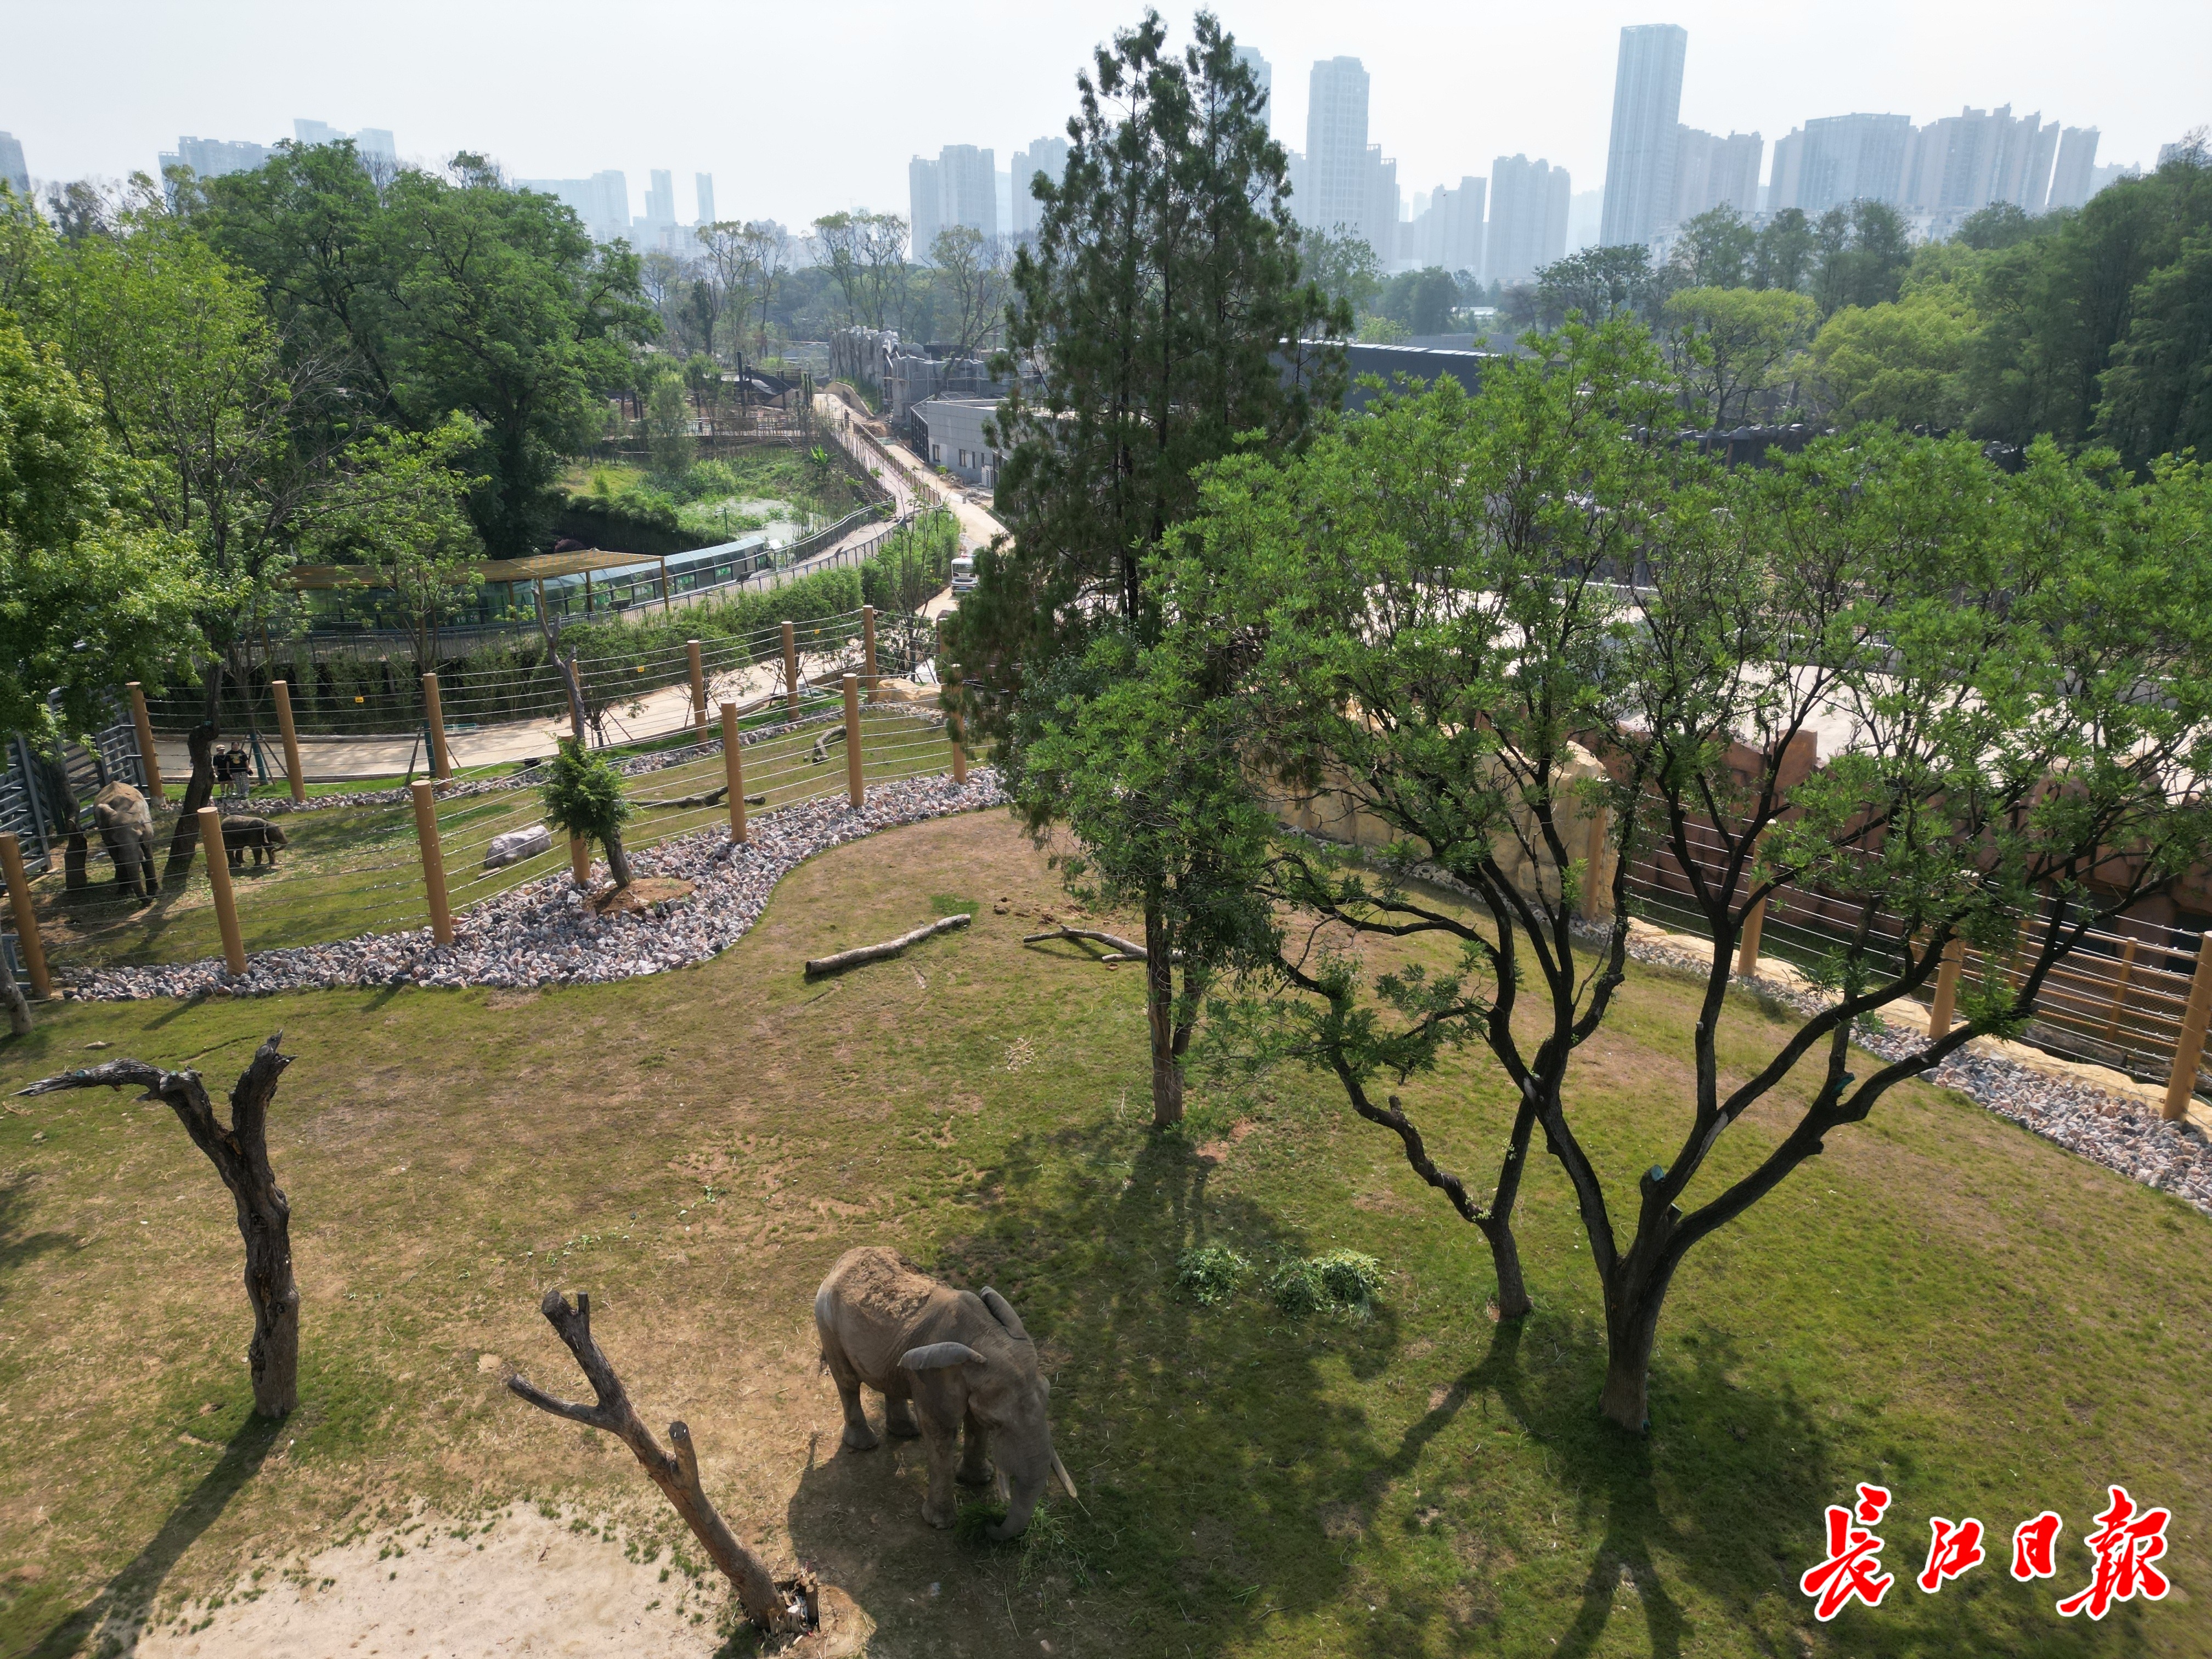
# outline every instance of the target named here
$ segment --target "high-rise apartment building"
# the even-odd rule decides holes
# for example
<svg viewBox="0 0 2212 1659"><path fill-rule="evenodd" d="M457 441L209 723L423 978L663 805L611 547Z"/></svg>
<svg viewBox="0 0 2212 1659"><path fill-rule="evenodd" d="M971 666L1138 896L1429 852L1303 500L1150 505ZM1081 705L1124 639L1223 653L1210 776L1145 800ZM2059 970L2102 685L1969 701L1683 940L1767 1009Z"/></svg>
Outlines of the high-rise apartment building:
<svg viewBox="0 0 2212 1659"><path fill-rule="evenodd" d="M1663 222L1676 226L1717 206L1729 205L1747 217L1757 210L1759 179L1764 155L1764 143L1760 134L1730 133L1725 137L1695 129L1678 128L1671 207Z"/></svg>
<svg viewBox="0 0 2212 1659"><path fill-rule="evenodd" d="M1666 222L1674 201L1673 176L1687 34L1679 25L1655 24L1626 27L1621 30L1609 143L1601 234L1605 245L1646 244ZM1492 198L1499 192L1493 175Z"/></svg>
<svg viewBox="0 0 2212 1659"><path fill-rule="evenodd" d="M0 131L0 180L4 180L21 200L30 197L30 181L21 143L9 133Z"/></svg>
<svg viewBox="0 0 2212 1659"><path fill-rule="evenodd" d="M1425 210L1416 210L1414 259L1422 267L1437 266L1455 273L1464 271L1480 276L1484 268L1485 229L1487 180L1480 178L1463 177L1456 186L1439 186L1427 198Z"/></svg>
<svg viewBox="0 0 2212 1659"><path fill-rule="evenodd" d="M2065 128L2057 151L2047 203L2047 209L2078 208L2085 204L2093 191L2097 167L2095 159L2100 131L2092 128Z"/></svg>
<svg viewBox="0 0 2212 1659"><path fill-rule="evenodd" d="M295 143L305 148L351 140L358 157L373 172L386 174L398 165L395 137L391 130L364 128L350 134L319 120L295 118Z"/></svg>
<svg viewBox="0 0 2212 1659"><path fill-rule="evenodd" d="M514 179L514 187L554 197L572 208L593 240L606 243L631 235L632 220L625 173L619 170L606 170L581 179Z"/></svg>
<svg viewBox="0 0 2212 1659"><path fill-rule="evenodd" d="M943 229L964 224L988 239L999 234L994 150L966 145L946 145L935 161L916 156L909 163L911 257L918 263L929 263L931 247Z"/></svg>
<svg viewBox="0 0 2212 1659"><path fill-rule="evenodd" d="M714 181L711 173L696 173L695 176L695 195L697 215L696 223L702 226L716 222Z"/></svg>
<svg viewBox="0 0 2212 1659"><path fill-rule="evenodd" d="M1056 186L1064 179L1070 147L1066 138L1048 137L1034 140L1026 149L1015 151L1012 159L1008 234L1018 240L1032 240L1036 234L1042 207L1031 193L1036 175L1042 173Z"/></svg>
<svg viewBox="0 0 2212 1659"><path fill-rule="evenodd" d="M677 222L672 173L671 169L651 169L649 174L649 185L645 196L645 210L638 222L638 229L649 234L673 227Z"/></svg>
<svg viewBox="0 0 2212 1659"><path fill-rule="evenodd" d="M1942 118L1917 131L1907 152L1901 200L1938 228L1992 203L2011 203L2032 212L2042 212L2049 199L2051 175L2058 139L2046 135L2039 113L2015 119L2008 105L1989 112L1966 107L1959 116Z"/></svg>
<svg viewBox="0 0 2212 1659"><path fill-rule="evenodd" d="M1771 211L1796 207L1814 216L1863 198L1897 205L1905 200L1905 171L1915 134L1910 118L1905 115L1857 113L1810 120L1778 143L1775 185L1767 203Z"/></svg>
<svg viewBox="0 0 2212 1659"><path fill-rule="evenodd" d="M1262 123L1272 131L1272 70L1269 62L1256 48L1248 46L1239 46L1235 48L1235 58L1249 70L1263 99Z"/></svg>
<svg viewBox="0 0 2212 1659"><path fill-rule="evenodd" d="M1529 281L1540 268L1565 256L1571 188L1568 170L1518 155L1495 159L1489 180L1490 215L1486 235L1485 276L1490 280L1511 283Z"/></svg>
<svg viewBox="0 0 2212 1659"><path fill-rule="evenodd" d="M1358 58L1340 57L1316 63L1311 72L1300 220L1308 225L1325 230L1363 233L1367 229L1370 202L1367 135L1369 77ZM1377 248L1378 257L1388 257L1389 249Z"/></svg>
<svg viewBox="0 0 2212 1659"><path fill-rule="evenodd" d="M1567 243L1567 251L1571 252L1597 245L1601 234L1603 191L1598 189L1572 193L1570 204Z"/></svg>
<svg viewBox="0 0 2212 1659"><path fill-rule="evenodd" d="M270 148L250 141L216 141L183 135L175 151L158 153L161 169L174 166L189 167L198 178L208 179L258 169L271 154Z"/></svg>
<svg viewBox="0 0 2212 1659"><path fill-rule="evenodd" d="M910 258L916 263L927 263L930 250L941 227L939 218L942 190L938 161L915 155L909 161L909 216Z"/></svg>

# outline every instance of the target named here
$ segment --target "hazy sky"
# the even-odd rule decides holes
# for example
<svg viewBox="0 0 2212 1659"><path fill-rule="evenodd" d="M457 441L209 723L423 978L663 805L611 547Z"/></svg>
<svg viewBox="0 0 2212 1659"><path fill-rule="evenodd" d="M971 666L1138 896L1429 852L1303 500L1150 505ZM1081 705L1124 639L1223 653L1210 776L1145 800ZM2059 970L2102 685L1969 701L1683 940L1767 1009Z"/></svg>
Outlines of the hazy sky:
<svg viewBox="0 0 2212 1659"><path fill-rule="evenodd" d="M774 216L795 228L837 206L907 207L906 161L952 142L994 147L1000 167L1034 137L1058 132L1074 107L1073 76L1093 46L1140 14L1133 0L965 0L951 7L872 0L486 3L482 0L0 0L0 129L15 133L39 179L147 171L180 134L274 142L300 117L394 130L402 155L435 161L464 147L487 150L519 177L571 177L618 167L640 211L649 167L675 170L679 216L692 217L691 173L713 173L720 217ZM1492 156L1522 151L1568 167L1579 191L1601 184L1619 28L1626 22L1676 21L1690 31L1681 118L1717 131L1757 130L1771 142L1808 117L1863 111L1904 112L1920 123L1972 103L2101 128L2099 161L2154 161L2158 145L2212 119L2212 4L2206 0L1839 0L1512 5L1226 0L1220 15L1273 64L1276 135L1303 149L1308 75L1316 58L1358 55L1371 74L1370 139L1397 159L1404 192L1488 172ZM1189 11L1164 12L1181 36Z"/></svg>

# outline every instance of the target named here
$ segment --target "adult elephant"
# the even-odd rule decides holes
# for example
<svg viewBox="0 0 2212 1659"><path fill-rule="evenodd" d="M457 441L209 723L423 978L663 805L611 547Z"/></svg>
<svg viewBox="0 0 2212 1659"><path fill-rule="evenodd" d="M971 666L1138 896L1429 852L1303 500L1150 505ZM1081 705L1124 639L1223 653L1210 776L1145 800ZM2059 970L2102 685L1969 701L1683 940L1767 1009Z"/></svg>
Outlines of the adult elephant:
<svg viewBox="0 0 2212 1659"><path fill-rule="evenodd" d="M94 798L93 814L100 838L114 867L117 881L143 898L154 898L156 884L155 867L157 843L150 811L143 795L134 787L118 781L107 783Z"/></svg>

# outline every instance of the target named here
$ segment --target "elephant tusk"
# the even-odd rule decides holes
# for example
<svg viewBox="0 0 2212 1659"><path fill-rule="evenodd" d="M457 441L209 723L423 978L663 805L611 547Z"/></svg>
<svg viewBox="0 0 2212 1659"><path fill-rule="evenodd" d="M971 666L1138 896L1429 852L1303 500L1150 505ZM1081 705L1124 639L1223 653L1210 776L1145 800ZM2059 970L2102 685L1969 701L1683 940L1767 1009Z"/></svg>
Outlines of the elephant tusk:
<svg viewBox="0 0 2212 1659"><path fill-rule="evenodd" d="M1008 1479L1003 1470L994 1468L994 1492L1000 1503L1011 1504L1012 1496Z"/></svg>
<svg viewBox="0 0 2212 1659"><path fill-rule="evenodd" d="M1054 1451L1051 1458L1052 1468L1071 1499L1079 1500L1075 1483L1058 1454Z"/></svg>

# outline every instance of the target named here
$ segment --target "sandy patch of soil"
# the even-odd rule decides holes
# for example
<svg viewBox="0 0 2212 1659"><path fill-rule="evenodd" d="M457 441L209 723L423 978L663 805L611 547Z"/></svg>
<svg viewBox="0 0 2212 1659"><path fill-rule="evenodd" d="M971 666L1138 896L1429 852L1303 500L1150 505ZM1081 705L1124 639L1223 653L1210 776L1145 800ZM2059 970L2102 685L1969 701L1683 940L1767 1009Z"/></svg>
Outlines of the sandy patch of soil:
<svg viewBox="0 0 2212 1659"><path fill-rule="evenodd" d="M591 910L600 915L643 911L659 902L672 902L690 897L696 885L690 880L672 878L646 877L633 881L628 887L613 888L592 896L588 902Z"/></svg>
<svg viewBox="0 0 2212 1659"><path fill-rule="evenodd" d="M706 1659L724 1639L716 1627L726 1595L718 1577L693 1583L679 1571L662 1577L667 1560L645 1563L627 1559L620 1545L518 1505L490 1522L457 1523L425 1515L420 1529L378 1533L294 1560L263 1578L258 1598L243 1599L257 1587L244 1579L215 1607L195 1603L141 1633L134 1651L139 1659L476 1659L480 1656L626 1656L629 1659ZM450 1536L465 1524L469 1537Z"/></svg>

